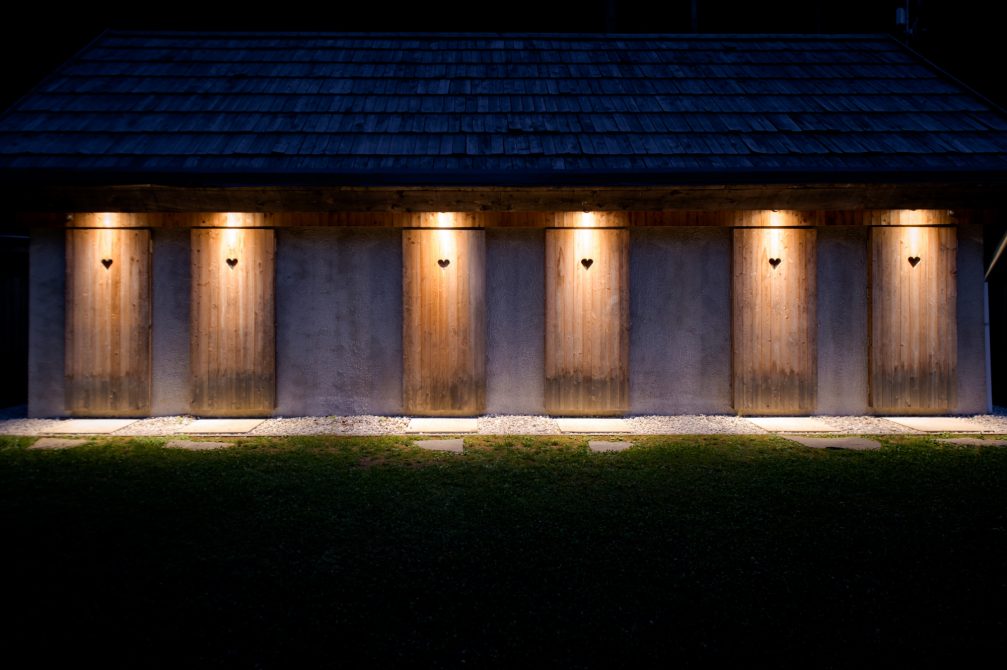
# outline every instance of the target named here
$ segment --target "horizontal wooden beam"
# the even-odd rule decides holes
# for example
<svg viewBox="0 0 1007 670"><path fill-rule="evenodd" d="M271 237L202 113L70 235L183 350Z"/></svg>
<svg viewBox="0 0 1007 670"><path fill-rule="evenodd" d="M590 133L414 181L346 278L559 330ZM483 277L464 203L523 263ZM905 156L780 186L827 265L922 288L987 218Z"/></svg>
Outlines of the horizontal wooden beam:
<svg viewBox="0 0 1007 670"><path fill-rule="evenodd" d="M837 210L918 208L938 209L998 207L1003 200L1005 183L993 182L868 184L858 183L741 185L687 185L639 188L627 187L586 188L568 187L431 188L427 187L190 187L155 185L97 186L6 187L3 194L5 202L14 211L206 212L211 211L258 212L488 212L723 210L785 209L808 210Z"/></svg>
<svg viewBox="0 0 1007 670"><path fill-rule="evenodd" d="M238 213L204 212L180 213L149 212L139 213L78 213L62 214L27 212L16 215L16 223L29 226L83 228L201 228L233 227L252 228L321 227L472 228L657 227L717 226L721 227L828 226L953 225L972 222L983 223L994 219L991 210L878 210L842 211L760 210L713 211L691 210L652 212L639 211L619 212L469 212L447 213L341 212L284 212Z"/></svg>

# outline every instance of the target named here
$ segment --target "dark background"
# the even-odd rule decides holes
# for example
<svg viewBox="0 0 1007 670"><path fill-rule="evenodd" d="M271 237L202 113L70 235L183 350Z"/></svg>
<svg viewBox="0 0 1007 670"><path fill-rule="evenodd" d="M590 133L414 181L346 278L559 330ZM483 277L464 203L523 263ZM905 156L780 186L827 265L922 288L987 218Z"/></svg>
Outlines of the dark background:
<svg viewBox="0 0 1007 670"><path fill-rule="evenodd" d="M1007 81L1002 74L1004 31L988 0L595 0L554 0L450 3L389 0L382 2L307 2L292 0L270 5L268 11L250 10L248 4L179 1L167 4L135 3L129 5L82 3L64 10L48 3L8 4L0 13L7 29L0 45L1 82L0 109L10 105L53 69L106 29L373 31L584 32L663 33L887 33L895 35L952 75L1001 106L1007 105ZM27 361L27 234L8 225L0 227L0 407L21 403L26 399ZM991 333L995 403L1007 406L1007 348L998 345L1007 334L1007 258L990 278ZM1007 227L1003 222L986 229L987 261ZM908 9L910 31L896 24L896 8Z"/></svg>

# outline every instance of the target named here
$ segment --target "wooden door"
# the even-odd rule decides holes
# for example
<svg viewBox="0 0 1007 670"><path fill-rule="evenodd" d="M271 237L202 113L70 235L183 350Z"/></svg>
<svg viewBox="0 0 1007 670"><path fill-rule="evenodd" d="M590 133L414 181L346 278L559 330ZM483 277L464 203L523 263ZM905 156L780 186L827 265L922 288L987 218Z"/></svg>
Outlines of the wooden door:
<svg viewBox="0 0 1007 670"><path fill-rule="evenodd" d="M66 234L66 309L65 398L67 411L74 416L136 416L148 414L150 407L150 232L142 229L69 229Z"/></svg>
<svg viewBox="0 0 1007 670"><path fill-rule="evenodd" d="M270 229L193 229L191 235L191 308L190 356L193 414L207 416L260 416L270 414L275 405L275 334L274 301L275 247L274 231Z"/></svg>
<svg viewBox="0 0 1007 670"><path fill-rule="evenodd" d="M871 403L874 411L888 413L935 413L953 411L957 402L956 260L957 242L955 228L893 226L872 228L870 383Z"/></svg>
<svg viewBox="0 0 1007 670"><path fill-rule="evenodd" d="M734 408L740 413L756 415L805 414L814 412L817 392L816 314L816 234L813 228L759 228L755 229L735 229L733 235L732 328Z"/></svg>
<svg viewBox="0 0 1007 670"><path fill-rule="evenodd" d="M481 414L485 408L485 233L481 230L412 229L403 231L403 328L404 370L403 387L405 411L410 414L444 416Z"/></svg>
<svg viewBox="0 0 1007 670"><path fill-rule="evenodd" d="M609 415L626 413L629 405L629 330L628 231L624 229L553 229L546 231L546 334L545 357L546 377L545 400L547 413L562 415Z"/></svg>

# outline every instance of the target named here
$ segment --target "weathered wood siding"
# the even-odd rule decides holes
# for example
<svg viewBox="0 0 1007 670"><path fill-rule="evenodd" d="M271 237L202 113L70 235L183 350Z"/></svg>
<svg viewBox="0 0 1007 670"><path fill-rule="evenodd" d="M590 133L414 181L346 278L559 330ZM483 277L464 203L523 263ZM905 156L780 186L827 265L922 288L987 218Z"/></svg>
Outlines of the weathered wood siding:
<svg viewBox="0 0 1007 670"><path fill-rule="evenodd" d="M65 400L68 413L78 416L130 416L148 414L150 405L150 235L148 230L79 229L66 232L66 313Z"/></svg>
<svg viewBox="0 0 1007 670"><path fill-rule="evenodd" d="M870 376L870 396L873 410L883 413L929 413L953 411L957 401L956 230L949 227L894 227L872 229ZM918 259L914 267L909 258Z"/></svg>
<svg viewBox="0 0 1007 670"><path fill-rule="evenodd" d="M193 413L206 416L245 416L268 415L275 406L275 329L274 306L275 245L274 232L268 229L193 229L191 235L191 312L190 357Z"/></svg>
<svg viewBox="0 0 1007 670"><path fill-rule="evenodd" d="M481 230L415 230L403 230L403 382L404 406L407 413L422 415L474 415L484 412L486 383L485 320L485 233Z"/></svg>
<svg viewBox="0 0 1007 670"><path fill-rule="evenodd" d="M546 335L545 358L546 375L545 404L547 413L561 415L596 415L625 413L629 406L629 231L624 229L555 229L546 231Z"/></svg>
<svg viewBox="0 0 1007 670"><path fill-rule="evenodd" d="M817 385L816 322L816 234L813 229L791 228L765 228L761 229L736 229L733 234L733 380L734 408L742 414L806 414L815 410Z"/></svg>
<svg viewBox="0 0 1007 670"><path fill-rule="evenodd" d="M73 213L23 212L15 214L15 221L27 226L148 228L239 227L244 228L331 227L441 228L446 220L452 228L653 227L762 227L771 225L774 220L783 219L791 226L829 226L958 225L972 223L995 223L998 210L943 209L917 210L867 209L827 210L710 209L658 209L651 211L633 210L634 202L626 201L627 209L591 212L541 211L542 203L536 203L536 211L474 211L460 212L414 211L341 211L330 209L324 211L218 212L77 212Z"/></svg>

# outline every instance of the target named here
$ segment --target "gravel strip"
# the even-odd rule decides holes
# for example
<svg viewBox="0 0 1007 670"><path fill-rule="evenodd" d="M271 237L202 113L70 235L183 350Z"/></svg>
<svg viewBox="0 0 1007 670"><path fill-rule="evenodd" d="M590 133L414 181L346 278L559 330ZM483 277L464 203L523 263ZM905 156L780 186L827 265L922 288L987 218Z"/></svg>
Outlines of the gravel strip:
<svg viewBox="0 0 1007 670"><path fill-rule="evenodd" d="M875 416L817 416L815 417L836 428L836 432L850 434L919 434L921 432Z"/></svg>
<svg viewBox="0 0 1007 670"><path fill-rule="evenodd" d="M0 434L8 435L27 436L35 436L44 434L57 423L57 420L49 419L30 419L23 418L0 421Z"/></svg>
<svg viewBox="0 0 1007 670"><path fill-rule="evenodd" d="M627 418L633 434L766 434L765 430L747 420L742 417L729 415L654 415Z"/></svg>
<svg viewBox="0 0 1007 670"><path fill-rule="evenodd" d="M114 432L113 435L134 436L161 436L175 434L182 427L194 421L194 416L166 416L164 417L152 417L139 420Z"/></svg>
<svg viewBox="0 0 1007 670"><path fill-rule="evenodd" d="M524 415L491 415L478 418L478 434L518 435L549 434L560 434L558 426L553 418L544 416Z"/></svg>
<svg viewBox="0 0 1007 670"><path fill-rule="evenodd" d="M360 416L298 417L268 419L251 431L248 435L303 435L322 434L345 435L388 435L403 434L408 424L408 417L389 417L369 415Z"/></svg>
<svg viewBox="0 0 1007 670"><path fill-rule="evenodd" d="M409 421L408 417L360 416L297 417L268 419L251 431L248 435L398 435L404 434ZM633 434L763 434L767 432L744 418L731 415L657 415L626 417ZM554 418L534 415L489 415L478 418L478 434L520 434L531 435L560 434ZM821 420L836 428L836 433L858 435L899 434L924 434L875 416L818 416ZM168 416L141 419L115 432L116 436L168 436L177 434L181 428L194 420L193 416ZM0 421L0 434L28 436L44 435L57 426L60 419L12 418ZM1007 435L1007 408L996 407L993 413L963 417L982 424L984 433Z"/></svg>

